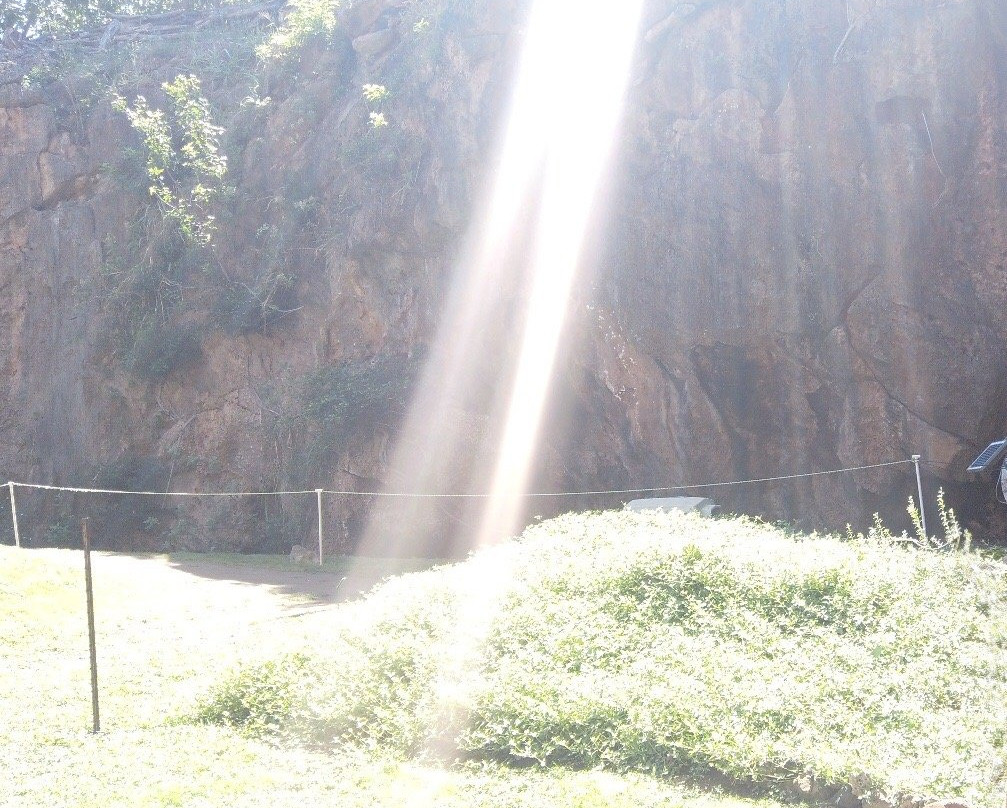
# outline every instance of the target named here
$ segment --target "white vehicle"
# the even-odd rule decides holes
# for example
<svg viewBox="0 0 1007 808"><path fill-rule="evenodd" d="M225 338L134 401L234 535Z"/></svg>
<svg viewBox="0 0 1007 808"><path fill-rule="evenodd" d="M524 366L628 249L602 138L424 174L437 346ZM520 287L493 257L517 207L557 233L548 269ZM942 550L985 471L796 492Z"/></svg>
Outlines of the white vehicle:
<svg viewBox="0 0 1007 808"><path fill-rule="evenodd" d="M664 511L679 510L685 512L698 512L706 517L714 516L719 512L719 508L712 499L700 497L671 497L669 498L652 498L632 500L626 504L625 509L635 512L653 510Z"/></svg>

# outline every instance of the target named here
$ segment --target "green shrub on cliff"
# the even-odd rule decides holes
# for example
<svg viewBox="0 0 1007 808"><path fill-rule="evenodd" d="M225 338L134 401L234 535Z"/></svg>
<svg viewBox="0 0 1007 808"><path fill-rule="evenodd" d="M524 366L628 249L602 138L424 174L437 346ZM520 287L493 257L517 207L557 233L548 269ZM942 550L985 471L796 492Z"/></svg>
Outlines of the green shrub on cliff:
<svg viewBox="0 0 1007 808"><path fill-rule="evenodd" d="M169 102L163 109L153 105L143 96L136 96L131 104L120 95L113 96L113 106L124 114L141 139L142 147L138 152L147 179L150 205L142 209L134 224L135 240L105 274L109 293L106 306L116 333L119 354L128 372L147 381L157 381L201 358L202 339L198 328L185 322L186 307L182 289L193 290L192 277L198 272L202 281L208 275L212 254L212 239L216 229L214 209L225 188L227 161L219 145L224 129L214 123L209 101L202 94L199 78L182 74L160 85ZM249 288L230 283L222 296L230 305L225 327L237 331L257 327L253 302L262 318L268 319L278 288L292 285L284 275L271 288ZM240 294L247 288L249 300Z"/></svg>
<svg viewBox="0 0 1007 808"><path fill-rule="evenodd" d="M187 325L152 320L143 324L134 335L134 341L125 356L125 365L128 371L139 378L149 381L157 381L163 379L176 370L192 364L200 358L202 348L201 338L197 329Z"/></svg>
<svg viewBox="0 0 1007 808"><path fill-rule="evenodd" d="M402 356L378 356L367 360L357 360L319 369L303 377L300 383L300 411L296 417L300 424L311 436L306 456L310 466L326 468L346 447L346 443L353 435L382 428L394 427L404 414L419 364L417 360Z"/></svg>
<svg viewBox="0 0 1007 808"><path fill-rule="evenodd" d="M152 107L144 96L137 96L131 107L121 95L114 98L113 105L126 115L131 125L141 136L146 154L146 165L150 196L155 199L163 216L174 224L187 242L203 245L208 244L215 229L211 205L221 191L227 170L227 160L220 150L219 139L224 130L213 122L209 102L201 93L200 80L195 76L178 75L173 81L163 83L162 88L171 103L168 111Z"/></svg>
<svg viewBox="0 0 1007 808"><path fill-rule="evenodd" d="M214 307L214 319L227 335L262 334L299 309L296 296L295 279L290 275L266 267L258 271L250 283L236 282L222 290Z"/></svg>
<svg viewBox="0 0 1007 808"><path fill-rule="evenodd" d="M530 529L521 540L479 554L463 564L393 580L364 602L346 609L300 668L267 663L223 682L202 706L200 717L257 731L267 725L307 742L390 747L411 754L434 753L497 761L685 773L714 771L740 781L793 787L830 799L846 789L859 798L945 793L992 801L1007 739L1007 568L970 555L922 552L873 541L791 536L749 520L707 520L677 515L609 513L566 516ZM277 670L291 670L289 701L267 701L269 716L257 716L257 681L274 690Z"/></svg>
<svg viewBox="0 0 1007 808"><path fill-rule="evenodd" d="M284 22L259 49L261 58L268 60L280 60L291 56L306 45L316 41L328 41L336 29L336 14L340 6L339 0L293 0L289 5L289 12Z"/></svg>

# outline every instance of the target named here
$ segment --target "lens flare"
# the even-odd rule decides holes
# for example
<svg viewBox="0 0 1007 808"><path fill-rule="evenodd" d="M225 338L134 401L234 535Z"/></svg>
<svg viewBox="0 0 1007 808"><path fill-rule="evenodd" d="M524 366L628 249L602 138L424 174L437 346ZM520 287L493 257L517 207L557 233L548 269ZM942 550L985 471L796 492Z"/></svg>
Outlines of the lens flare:
<svg viewBox="0 0 1007 808"><path fill-rule="evenodd" d="M592 1L572 7L561 0L536 0L530 11L512 99L487 198L477 211L476 222L456 267L446 310L428 355L422 379L391 462L385 493L453 493L466 481L488 494L472 503L472 528L465 550L488 544L517 529L569 312L571 295L579 278L583 252L620 124L639 29L642 0L615 4ZM378 500L359 553L422 555L440 549L444 502L431 497ZM471 429L472 400L481 401L478 429Z"/></svg>

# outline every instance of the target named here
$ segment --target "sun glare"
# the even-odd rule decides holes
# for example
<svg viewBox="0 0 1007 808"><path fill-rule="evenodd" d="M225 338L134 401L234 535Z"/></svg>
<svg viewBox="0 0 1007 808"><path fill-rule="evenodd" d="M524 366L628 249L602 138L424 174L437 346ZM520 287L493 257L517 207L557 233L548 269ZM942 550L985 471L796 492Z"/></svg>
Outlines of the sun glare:
<svg viewBox="0 0 1007 808"><path fill-rule="evenodd" d="M568 7L554 0L540 0L532 18L523 73L515 103L515 126L535 131L539 148L527 154L528 159L540 159L543 178L535 244L531 259L531 286L523 335L489 496L476 541L477 547L514 530L539 435L557 355L569 312L570 294L577 279L582 248L621 117L639 22L640 2L624 4L616 14L611 4L594 3L579 7L573 31Z"/></svg>
<svg viewBox="0 0 1007 808"><path fill-rule="evenodd" d="M569 312L571 293L579 277L583 249L618 132L640 23L641 0L618 4L595 2L578 4L574 12L563 0L536 0L526 23L522 53L514 81L514 91L485 203L476 210L475 225L455 269L450 297L392 463L386 493L456 493L460 456L473 453L472 443L478 439L481 462L467 479L483 487L466 549L489 544L521 527L518 523ZM432 497L380 500L360 552L421 554L436 547L436 537L423 534L435 530L442 502ZM488 393L487 420L476 439L463 425L468 400ZM394 544L389 547L389 524L396 525Z"/></svg>

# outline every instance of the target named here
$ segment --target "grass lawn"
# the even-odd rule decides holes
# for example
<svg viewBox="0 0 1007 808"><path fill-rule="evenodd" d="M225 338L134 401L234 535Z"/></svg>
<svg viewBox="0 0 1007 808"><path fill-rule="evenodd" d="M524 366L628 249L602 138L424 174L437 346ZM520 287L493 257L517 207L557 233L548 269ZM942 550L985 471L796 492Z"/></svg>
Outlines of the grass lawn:
<svg viewBox="0 0 1007 808"><path fill-rule="evenodd" d="M299 746L252 738L230 727L186 723L198 699L220 683L234 667L324 644L336 613L348 608L316 602L285 587L198 575L185 570L203 562L226 566L290 566L281 559L219 556L212 559L140 557L102 553L93 554L102 732L92 736L81 552L62 550L20 550L0 546L0 716L0 804L6 808L145 806L442 806L446 808L476 806L689 806L693 808L744 808L758 803L698 790L648 775L556 768L516 769L488 762L448 766L408 759L377 746L369 751L311 751ZM331 573L345 569L345 562L333 559Z"/></svg>

